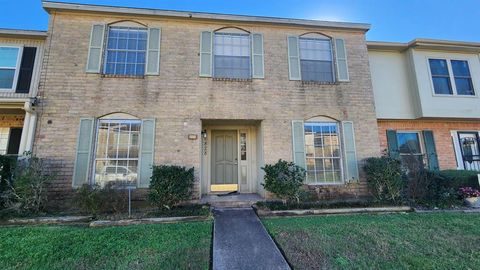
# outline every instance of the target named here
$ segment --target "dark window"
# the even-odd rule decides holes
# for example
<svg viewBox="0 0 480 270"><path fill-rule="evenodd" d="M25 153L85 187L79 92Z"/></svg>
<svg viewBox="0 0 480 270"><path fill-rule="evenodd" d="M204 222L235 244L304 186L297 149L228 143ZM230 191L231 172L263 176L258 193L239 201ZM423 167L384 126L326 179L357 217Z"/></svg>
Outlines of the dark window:
<svg viewBox="0 0 480 270"><path fill-rule="evenodd" d="M429 59L430 68L433 82L434 86L434 92L437 94L449 94L449 95L453 94L451 82L447 64L447 61L443 59Z"/></svg>
<svg viewBox="0 0 480 270"><path fill-rule="evenodd" d="M424 161L425 156L422 150L422 144L420 134L419 132L397 132L397 137L398 147L400 155L400 159L404 168L408 170L406 171L414 170L417 168L423 168L425 165L425 159Z"/></svg>
<svg viewBox="0 0 480 270"><path fill-rule="evenodd" d="M451 60L452 71L454 76L455 84L458 96L459 95L475 95L473 85L469 68L468 63L467 61L461 60Z"/></svg>

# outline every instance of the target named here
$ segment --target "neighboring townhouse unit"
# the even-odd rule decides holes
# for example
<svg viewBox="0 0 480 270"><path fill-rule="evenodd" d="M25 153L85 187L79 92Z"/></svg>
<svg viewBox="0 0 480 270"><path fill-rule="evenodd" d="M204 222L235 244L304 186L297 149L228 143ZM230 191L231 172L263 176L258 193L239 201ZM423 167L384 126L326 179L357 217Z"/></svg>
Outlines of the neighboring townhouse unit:
<svg viewBox="0 0 480 270"><path fill-rule="evenodd" d="M379 155L379 144L365 37L370 25L361 24L171 11L44 2L43 6L50 15L46 55L48 59L40 103L42 112L36 135L35 152L38 156L49 159L58 176L53 187L59 197L84 184L105 184L111 181L121 181L140 189L149 187L152 164L175 164L195 168L195 199L217 192L237 191L241 193L257 193L264 197L262 166L282 159L294 161L307 170L306 184L329 197L367 195L366 184L358 162L368 157Z"/></svg>
<svg viewBox="0 0 480 270"><path fill-rule="evenodd" d="M37 115L35 111L36 98L42 62L42 58L46 36L46 32L40 31L15 30L7 29L0 29L0 155L21 155L32 150Z"/></svg>
<svg viewBox="0 0 480 270"><path fill-rule="evenodd" d="M480 43L455 42L438 40L416 39L409 43L368 42L369 56L378 122L381 149L388 149L391 155L400 156L404 161L413 155L424 162L431 169L455 169L480 170L480 152L479 143L480 121L480 62L479 58Z"/></svg>

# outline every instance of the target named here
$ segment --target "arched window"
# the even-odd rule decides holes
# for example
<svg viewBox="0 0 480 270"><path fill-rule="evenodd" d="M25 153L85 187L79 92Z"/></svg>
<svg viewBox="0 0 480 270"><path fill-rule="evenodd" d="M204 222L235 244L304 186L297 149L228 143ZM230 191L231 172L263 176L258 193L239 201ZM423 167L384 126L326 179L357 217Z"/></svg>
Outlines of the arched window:
<svg viewBox="0 0 480 270"><path fill-rule="evenodd" d="M250 34L248 31L238 28L223 28L214 32L213 45L213 77L219 78L250 79L252 75L251 68L251 47Z"/></svg>
<svg viewBox="0 0 480 270"><path fill-rule="evenodd" d="M136 76L143 76L145 73L145 68L147 47L148 31L147 27L139 23L130 21L124 21L113 23L108 25L107 32L107 39L104 60L104 74L111 75Z"/></svg>
<svg viewBox="0 0 480 270"><path fill-rule="evenodd" d="M300 64L302 81L332 82L334 82L334 71L332 47L332 40L328 36L316 33L308 33L299 37Z"/></svg>
<svg viewBox="0 0 480 270"><path fill-rule="evenodd" d="M337 120L323 116L312 118L304 122L305 145L306 163L307 177L306 182L312 184L337 184L343 182L343 167L339 123Z"/></svg>
<svg viewBox="0 0 480 270"><path fill-rule="evenodd" d="M139 144L141 128L141 120L129 114L123 113L114 113L99 118L97 122L97 128L95 144L94 177L94 183L103 187L108 184L112 184L124 186L129 185L136 186L138 173L139 151Z"/></svg>

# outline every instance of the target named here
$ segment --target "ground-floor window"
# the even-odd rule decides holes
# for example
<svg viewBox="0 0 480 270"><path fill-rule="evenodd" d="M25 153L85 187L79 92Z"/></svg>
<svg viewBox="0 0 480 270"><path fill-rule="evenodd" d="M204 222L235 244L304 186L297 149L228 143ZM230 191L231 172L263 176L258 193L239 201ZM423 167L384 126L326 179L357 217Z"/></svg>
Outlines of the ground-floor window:
<svg viewBox="0 0 480 270"><path fill-rule="evenodd" d="M424 144L422 140L421 132L401 131L397 131L397 140L400 157L401 162L403 167L408 170L412 170L417 168L426 166L424 148Z"/></svg>
<svg viewBox="0 0 480 270"><path fill-rule="evenodd" d="M138 172L139 143L141 124L141 120L125 120L102 119L98 120L95 150L94 173L94 182L102 187L109 182L113 182L125 185L136 185Z"/></svg>
<svg viewBox="0 0 480 270"><path fill-rule="evenodd" d="M342 166L341 151L339 131L339 127L337 123L331 122L304 122L305 141L306 161L307 179L307 183L342 183Z"/></svg>
<svg viewBox="0 0 480 270"><path fill-rule="evenodd" d="M475 170L480 171L480 137L479 132L475 131L458 131L454 133L454 140L456 152L458 166L460 169L471 170Z"/></svg>

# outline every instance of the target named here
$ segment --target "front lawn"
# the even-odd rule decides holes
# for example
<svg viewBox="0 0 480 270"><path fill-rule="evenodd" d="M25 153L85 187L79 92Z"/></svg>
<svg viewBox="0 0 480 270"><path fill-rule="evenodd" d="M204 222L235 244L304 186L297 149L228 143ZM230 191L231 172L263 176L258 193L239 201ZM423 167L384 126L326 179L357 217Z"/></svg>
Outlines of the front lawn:
<svg viewBox="0 0 480 270"><path fill-rule="evenodd" d="M320 216L285 218L268 218L263 220L264 225L283 251L291 265L296 269L477 269L480 264L480 214L447 213L421 214L412 213L408 214Z"/></svg>
<svg viewBox="0 0 480 270"><path fill-rule="evenodd" d="M3 269L209 269L212 222L192 222L188 223L144 225L121 227L95 228L68 226L5 227L0 227L0 264Z"/></svg>

